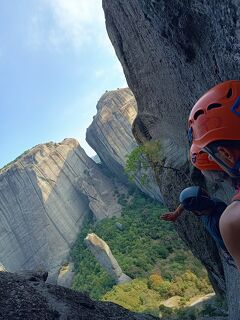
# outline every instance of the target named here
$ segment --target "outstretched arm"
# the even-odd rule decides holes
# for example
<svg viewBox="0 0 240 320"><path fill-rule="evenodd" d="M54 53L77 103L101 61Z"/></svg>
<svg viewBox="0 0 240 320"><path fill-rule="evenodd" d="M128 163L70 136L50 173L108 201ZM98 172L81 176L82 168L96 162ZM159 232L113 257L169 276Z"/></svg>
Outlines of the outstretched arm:
<svg viewBox="0 0 240 320"><path fill-rule="evenodd" d="M240 272L240 203L239 201L235 201L229 205L224 212L221 217L219 223L220 232L222 236L224 242L229 252L235 261L236 264Z"/></svg>
<svg viewBox="0 0 240 320"><path fill-rule="evenodd" d="M183 206L180 204L174 212L169 212L167 213L162 216L161 217L162 220L169 221L173 221L173 222L177 220L177 218L181 215L184 210Z"/></svg>

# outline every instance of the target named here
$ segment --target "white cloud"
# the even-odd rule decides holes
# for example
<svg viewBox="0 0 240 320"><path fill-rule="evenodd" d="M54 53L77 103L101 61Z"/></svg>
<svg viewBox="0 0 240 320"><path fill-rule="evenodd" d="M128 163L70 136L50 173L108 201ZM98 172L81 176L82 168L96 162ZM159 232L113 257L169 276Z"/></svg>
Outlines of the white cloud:
<svg viewBox="0 0 240 320"><path fill-rule="evenodd" d="M77 49L85 45L94 43L105 48L113 53L114 52L106 31L104 14L100 0L40 0L40 5L37 9L36 15L32 18L31 25L31 41L33 46L40 46L43 41L54 48L56 48L67 45L70 45ZM48 23L48 27L46 27L46 21L44 15L46 15L46 9L50 19L50 23Z"/></svg>

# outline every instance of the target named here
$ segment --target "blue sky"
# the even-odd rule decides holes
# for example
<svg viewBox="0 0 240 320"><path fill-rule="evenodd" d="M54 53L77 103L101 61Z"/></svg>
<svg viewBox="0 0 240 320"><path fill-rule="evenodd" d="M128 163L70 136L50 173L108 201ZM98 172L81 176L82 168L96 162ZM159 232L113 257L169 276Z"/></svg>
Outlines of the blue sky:
<svg viewBox="0 0 240 320"><path fill-rule="evenodd" d="M1 110L0 141L1 146L0 159L0 168L17 157L23 152L37 144L52 141L58 142L65 138L70 137L78 139L81 145L90 156L94 154L85 141L86 128L90 125L92 118L96 113L96 103L105 91L127 86L121 67L106 33L103 12L100 0L0 0L0 106Z"/></svg>

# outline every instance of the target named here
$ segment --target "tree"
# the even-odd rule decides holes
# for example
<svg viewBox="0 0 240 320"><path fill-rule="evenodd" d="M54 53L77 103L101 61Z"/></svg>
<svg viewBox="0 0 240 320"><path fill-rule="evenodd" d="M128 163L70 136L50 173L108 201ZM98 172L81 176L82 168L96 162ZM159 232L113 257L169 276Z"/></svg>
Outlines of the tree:
<svg viewBox="0 0 240 320"><path fill-rule="evenodd" d="M155 169L161 167L163 167L164 159L163 147L161 145L159 140L154 141L148 141L143 144L136 147L127 157L125 168L125 172L131 181L134 181L135 177L140 174L141 184L144 185L148 183L148 175L147 173L150 168Z"/></svg>

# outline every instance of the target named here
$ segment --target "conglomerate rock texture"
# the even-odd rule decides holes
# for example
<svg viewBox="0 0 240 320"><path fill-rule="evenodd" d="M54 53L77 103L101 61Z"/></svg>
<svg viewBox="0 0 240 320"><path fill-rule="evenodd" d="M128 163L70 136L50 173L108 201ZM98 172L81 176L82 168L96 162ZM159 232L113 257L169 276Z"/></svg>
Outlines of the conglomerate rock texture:
<svg viewBox="0 0 240 320"><path fill-rule="evenodd" d="M172 209L177 205L179 192L185 187L191 184L189 163L187 157L189 148L187 140L187 120L190 109L199 97L207 90L219 82L229 79L239 79L240 58L239 54L240 36L240 0L219 1L191 0L182 1L162 0L102 0L108 33L124 71L128 84L136 99L138 107L138 115L133 125L134 134L139 143L147 131L149 139L160 140L165 147L166 164L174 169L164 169L158 180L161 192L168 207ZM238 272L224 264L224 270L216 247L196 218L190 216L181 218L176 225L179 234L188 245L196 256L203 262L207 269L215 290L223 294L226 290L229 308L229 319L240 319L240 281ZM220 195L228 202L233 190L229 187L224 190L222 186L218 186ZM204 183L204 179L199 175L197 183ZM142 130L139 124L146 129Z"/></svg>
<svg viewBox="0 0 240 320"><path fill-rule="evenodd" d="M136 146L137 148L137 143L132 133L132 124L137 114L137 108L136 101L130 89L126 88L112 91L107 91L100 99L97 105L97 113L94 117L91 125L87 130L86 139L90 146L94 149L108 169L116 175L119 179L125 183L128 183L128 179L124 172L124 167L127 161L127 157ZM143 192L156 199L162 202L162 198L152 170L148 169L147 173L151 182L145 185L141 184L141 178L142 172L139 172L135 179L136 184Z"/></svg>
<svg viewBox="0 0 240 320"><path fill-rule="evenodd" d="M71 246L74 242L80 230L84 218L91 214L97 219L120 214L121 208L113 194L115 188L119 188L121 192L126 192L126 188L119 183L114 183L111 178L105 176L100 167L91 159L85 153L76 140L72 139L66 139L61 143L50 143L36 146L21 157L15 162L1 172L0 177L0 261L8 271L13 272L21 270L42 268L54 274L68 254Z"/></svg>
<svg viewBox="0 0 240 320"><path fill-rule="evenodd" d="M87 295L59 286L45 284L43 280L35 277L28 278L23 275L12 274L5 272L0 272L0 319L9 320L52 320L56 319L67 320L134 320L153 320L157 318L144 314L137 314L129 311L115 304L108 302L99 302L91 300Z"/></svg>

